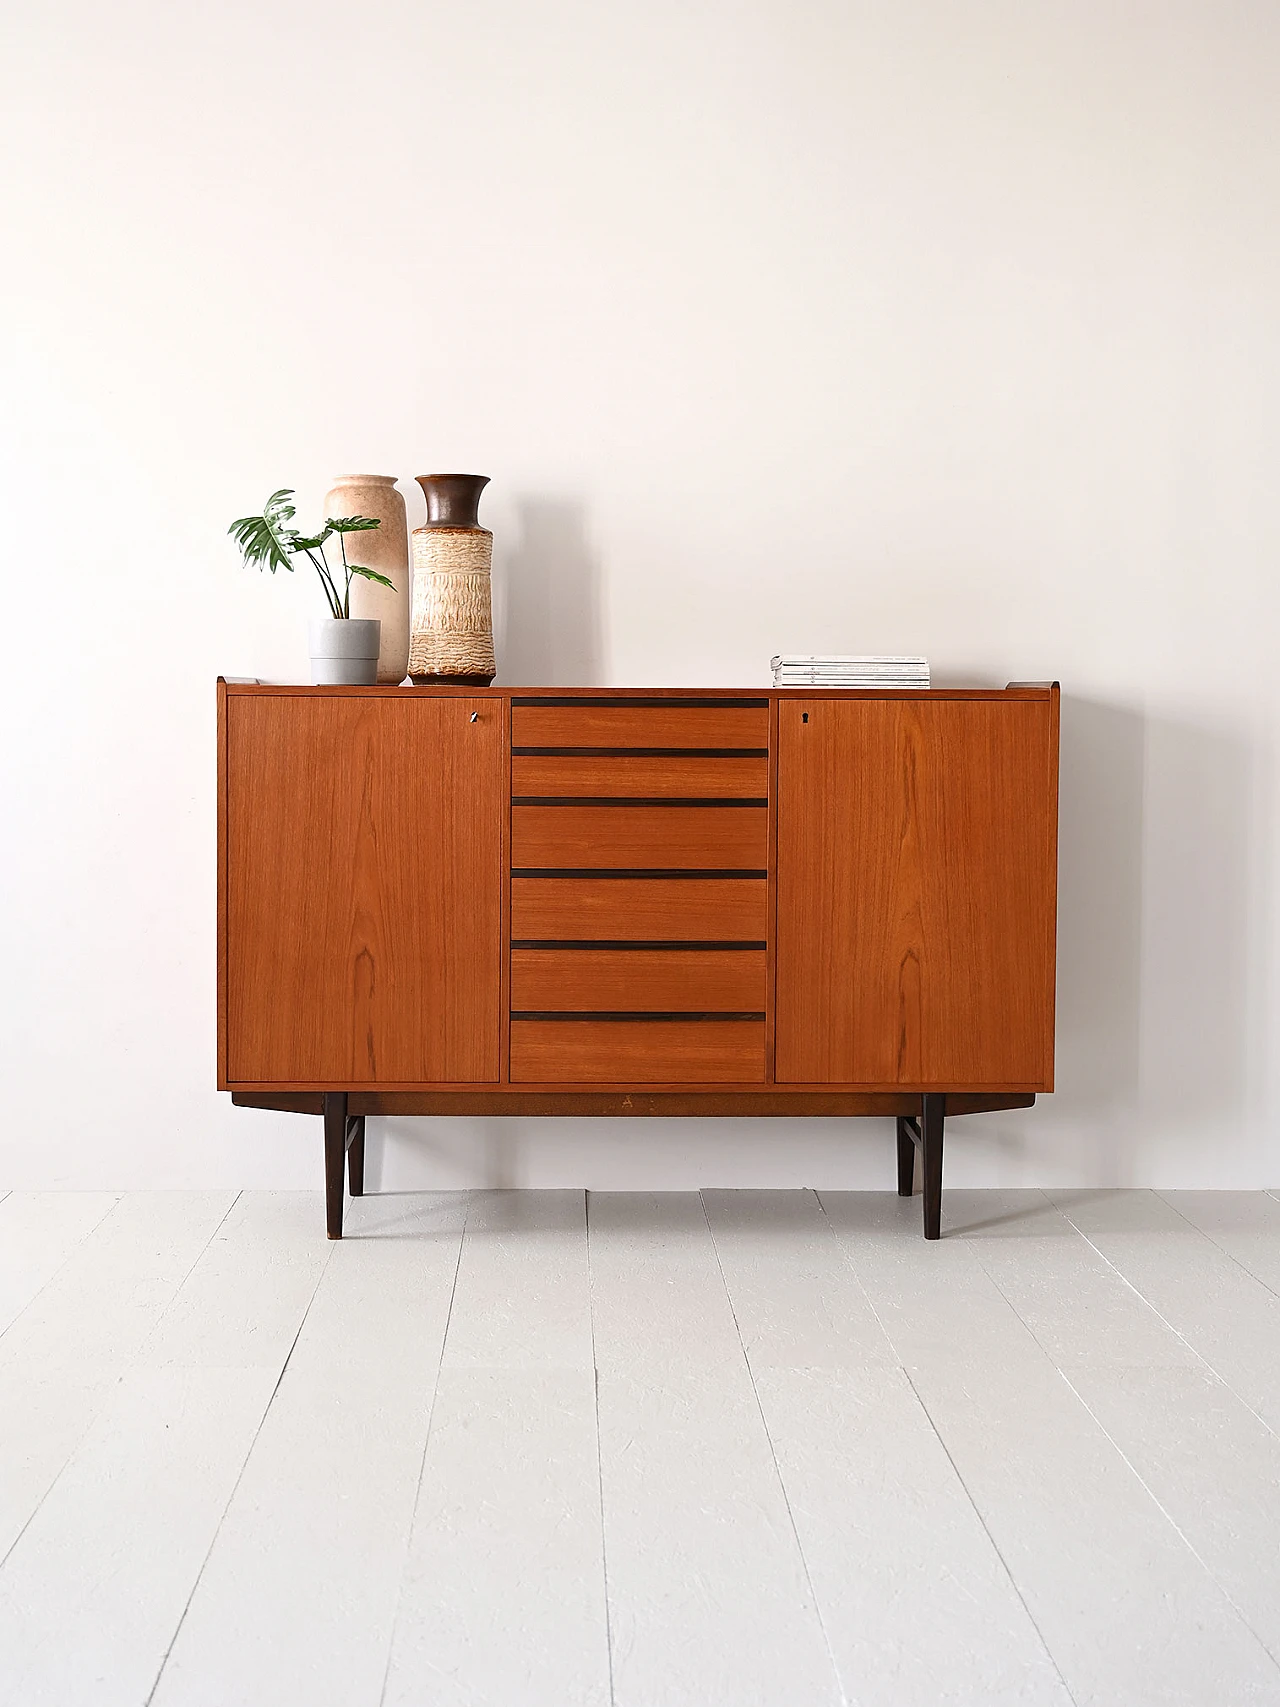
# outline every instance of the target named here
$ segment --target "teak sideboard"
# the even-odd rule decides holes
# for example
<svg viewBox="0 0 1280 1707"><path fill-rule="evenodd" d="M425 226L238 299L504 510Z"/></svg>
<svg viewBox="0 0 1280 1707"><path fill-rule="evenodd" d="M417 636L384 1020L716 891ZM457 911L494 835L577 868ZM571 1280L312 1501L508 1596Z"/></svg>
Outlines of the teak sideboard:
<svg viewBox="0 0 1280 1707"><path fill-rule="evenodd" d="M1027 1106L1053 1086L1059 696L1056 684L1014 684L1002 691L786 691L284 687L219 681L219 1085L240 1105L323 1115L329 1236L341 1237L345 1163L353 1195L363 1191L364 1119L372 1114L877 1115L897 1117L898 1191L909 1196L921 1152L925 1237L939 1237L944 1117Z"/></svg>

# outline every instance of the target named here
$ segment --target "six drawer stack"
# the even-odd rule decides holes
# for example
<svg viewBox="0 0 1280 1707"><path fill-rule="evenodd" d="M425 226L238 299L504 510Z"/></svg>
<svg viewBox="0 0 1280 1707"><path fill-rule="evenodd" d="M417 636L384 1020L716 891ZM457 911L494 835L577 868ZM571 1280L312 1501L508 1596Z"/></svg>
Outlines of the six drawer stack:
<svg viewBox="0 0 1280 1707"><path fill-rule="evenodd" d="M518 1083L746 1083L764 1080L765 1058L768 824L768 701L760 699L516 698L512 700L511 1081Z"/></svg>

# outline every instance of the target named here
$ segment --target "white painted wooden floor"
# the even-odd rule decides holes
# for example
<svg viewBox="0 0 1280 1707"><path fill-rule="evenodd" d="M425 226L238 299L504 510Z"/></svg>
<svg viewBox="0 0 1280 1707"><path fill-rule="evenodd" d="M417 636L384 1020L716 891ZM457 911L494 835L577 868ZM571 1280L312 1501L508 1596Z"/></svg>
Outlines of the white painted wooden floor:
<svg viewBox="0 0 1280 1707"><path fill-rule="evenodd" d="M0 1694L2 1707L409 1707L596 1707L794 1707L1037 1704L1280 1704L1280 1197L1258 1193L947 1193L941 1244L922 1242L919 1205L887 1194L709 1192L652 1197L561 1192L371 1197L348 1207L349 1238L328 1244L319 1197L308 1194L13 1194L0 1200Z"/></svg>

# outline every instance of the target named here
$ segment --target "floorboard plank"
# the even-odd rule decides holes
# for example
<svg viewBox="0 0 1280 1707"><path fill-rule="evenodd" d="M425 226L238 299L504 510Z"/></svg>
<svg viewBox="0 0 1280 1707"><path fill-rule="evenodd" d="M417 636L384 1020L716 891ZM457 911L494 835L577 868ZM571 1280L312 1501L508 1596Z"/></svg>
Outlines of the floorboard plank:
<svg viewBox="0 0 1280 1707"><path fill-rule="evenodd" d="M1160 1193L1166 1202L1271 1291L1280 1296L1280 1201L1265 1191L1209 1191L1173 1190Z"/></svg>
<svg viewBox="0 0 1280 1707"><path fill-rule="evenodd" d="M91 1230L0 1340L0 1415L4 1420L4 1449L0 1454L0 1556L3 1560L165 1310L234 1202L234 1193L145 1192L128 1194Z"/></svg>
<svg viewBox="0 0 1280 1707"><path fill-rule="evenodd" d="M244 1194L203 1253L0 1570L0 1698L36 1707L91 1701L98 1707L135 1707L147 1699L328 1257L315 1194Z"/></svg>
<svg viewBox="0 0 1280 1707"><path fill-rule="evenodd" d="M443 1356L444 1369L565 1369L590 1371L594 1364L586 1237L585 1194L574 1190L499 1190L474 1193L467 1220L453 1308Z"/></svg>
<svg viewBox="0 0 1280 1707"><path fill-rule="evenodd" d="M768 1367L862 1369L870 1365L897 1370L901 1365L813 1192L781 1190L703 1190L701 1196L741 1344L754 1375Z"/></svg>
<svg viewBox="0 0 1280 1707"><path fill-rule="evenodd" d="M12 1192L0 1204L0 1335L4 1334L78 1246L119 1202L119 1193L61 1192Z"/></svg>
<svg viewBox="0 0 1280 1707"><path fill-rule="evenodd" d="M519 1702L522 1707L607 1707L610 1691L593 1382L589 1370L458 1367L442 1370L384 1698L388 1707L462 1707L477 1702Z"/></svg>
<svg viewBox="0 0 1280 1707"><path fill-rule="evenodd" d="M455 1278L466 1205L464 1193L401 1197L368 1196L347 1205L345 1237L332 1253L276 1393L256 1438L155 1691L155 1707L218 1707L259 1701L285 1707L376 1707L382 1688L417 1483Z"/></svg>
<svg viewBox="0 0 1280 1707"><path fill-rule="evenodd" d="M580 1191L477 1193L467 1223L387 1679L386 1707L431 1700L434 1707L483 1701L517 1702L526 1707L604 1707L609 1700L609 1669L584 1198Z"/></svg>
<svg viewBox="0 0 1280 1707"><path fill-rule="evenodd" d="M1280 1298L1155 1192L1054 1192L1047 1194L1057 1207L1211 1368L1280 1435L1280 1359L1274 1352L1280 1341Z"/></svg>
<svg viewBox="0 0 1280 1707"><path fill-rule="evenodd" d="M913 1203L883 1194L821 1193L821 1201L1078 1707L1200 1706L1208 1700L1280 1703L1280 1675L1265 1650L982 1267L966 1234L1018 1221L1021 1212L1044 1200L1027 1193L1020 1204L982 1194L969 1217L961 1194L949 1193L951 1235L935 1245L921 1241Z"/></svg>
<svg viewBox="0 0 1280 1707"><path fill-rule="evenodd" d="M1280 1200L1263 1193L1053 1193L947 1193L947 1238L924 1244L916 1205L885 1194L733 1193L591 1196L568 1192L367 1198L348 1207L348 1240L328 1244L318 1194L245 1194L224 1217L232 1194L16 1194L0 1199L0 1291L11 1311L0 1345L0 1543L0 1703L142 1707L153 1690L156 1707L376 1707L459 1707L490 1699L527 1707L701 1707L1065 1703L1048 1652L1078 1707L1279 1702L1280 1570L1280 1378L1276 1366Z"/></svg>
<svg viewBox="0 0 1280 1707"><path fill-rule="evenodd" d="M1280 1441L1053 1207L1046 1204L973 1236L972 1245L978 1260L1275 1659L1280 1656ZM956 1193L953 1214L978 1201L989 1211L994 1193Z"/></svg>
<svg viewBox="0 0 1280 1707"><path fill-rule="evenodd" d="M846 1695L862 1707L934 1707L939 1701L983 1707L1004 1701L1070 1707L1070 1698L1019 1595L812 1193L704 1191L704 1202L792 1513ZM903 1607L918 1608L920 1616L903 1619Z"/></svg>
<svg viewBox="0 0 1280 1707"><path fill-rule="evenodd" d="M842 1696L736 1328L702 1206L695 1194L590 1194L589 1213L605 1539L615 1702L621 1707L777 1707L834 1707Z"/></svg>

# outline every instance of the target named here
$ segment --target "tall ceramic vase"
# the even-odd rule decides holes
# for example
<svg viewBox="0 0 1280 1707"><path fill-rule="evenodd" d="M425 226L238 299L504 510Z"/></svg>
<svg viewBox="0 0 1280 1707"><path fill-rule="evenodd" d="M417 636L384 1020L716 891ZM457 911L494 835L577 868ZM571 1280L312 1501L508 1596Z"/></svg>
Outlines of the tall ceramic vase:
<svg viewBox="0 0 1280 1707"><path fill-rule="evenodd" d="M413 590L409 669L415 683L438 682L488 686L496 670L493 641L491 590L492 532L478 525L478 504L487 476L451 474L417 477L427 502L427 524L412 532Z"/></svg>
<svg viewBox="0 0 1280 1707"><path fill-rule="evenodd" d="M361 515L379 520L380 528L345 536L345 546L352 560L387 576L394 583L394 592L357 576L352 580L350 596L351 619L378 619L381 624L376 680L380 683L400 683L408 672L410 577L406 505L393 476L354 475L338 477L325 499L325 518Z"/></svg>

